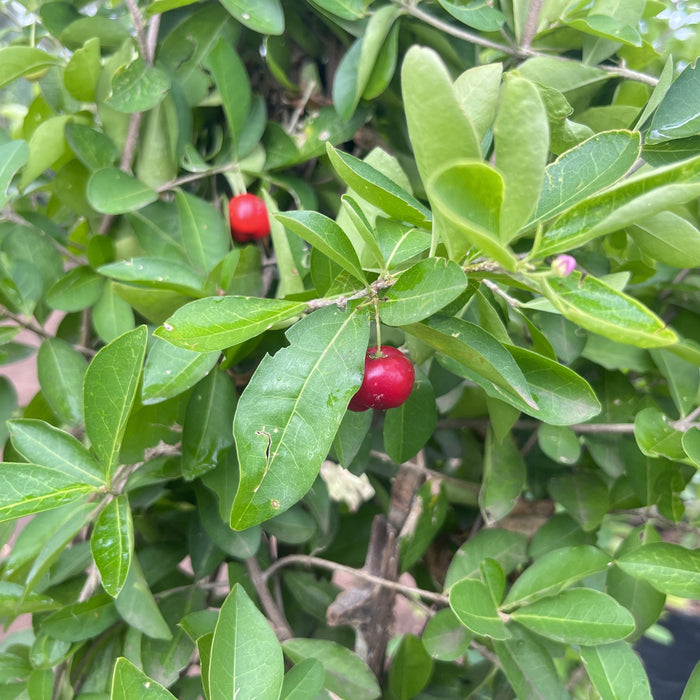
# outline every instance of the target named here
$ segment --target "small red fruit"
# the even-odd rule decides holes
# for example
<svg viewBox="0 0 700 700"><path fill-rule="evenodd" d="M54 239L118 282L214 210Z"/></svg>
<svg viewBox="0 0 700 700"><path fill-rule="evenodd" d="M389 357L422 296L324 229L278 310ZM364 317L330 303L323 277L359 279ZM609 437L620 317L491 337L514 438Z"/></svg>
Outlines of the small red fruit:
<svg viewBox="0 0 700 700"><path fill-rule="evenodd" d="M229 210L231 234L235 241L243 243L264 238L270 234L269 216L264 201L252 193L245 193L233 197L229 203Z"/></svg>
<svg viewBox="0 0 700 700"><path fill-rule="evenodd" d="M365 370L363 380L360 388L350 401L348 408L353 411L360 412L371 408L383 410L400 406L407 400L413 388L415 377L414 367L409 359L394 347L382 345L379 349L372 347L367 350L365 360Z"/></svg>

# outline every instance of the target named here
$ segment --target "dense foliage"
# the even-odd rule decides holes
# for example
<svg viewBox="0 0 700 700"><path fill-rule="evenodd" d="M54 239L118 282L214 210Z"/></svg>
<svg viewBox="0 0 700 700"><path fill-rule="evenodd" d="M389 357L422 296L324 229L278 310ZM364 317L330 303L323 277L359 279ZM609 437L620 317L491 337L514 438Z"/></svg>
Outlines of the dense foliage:
<svg viewBox="0 0 700 700"><path fill-rule="evenodd" d="M267 698L650 698L649 683L633 645L671 605L700 598L700 424L700 70L692 64L700 49L693 8L654 0L576 1L169 0L108 2L22 0L4 3L0 57L0 354L7 365L35 351L15 338L21 329L36 335L40 392L20 407L10 380L1 380L0 545L0 623L32 617L0 642L0 696L4 699ZM415 383L407 401L387 410L346 410L362 382L367 348L383 344L399 348L415 367ZM696 668L683 698L700 697L700 671Z"/></svg>

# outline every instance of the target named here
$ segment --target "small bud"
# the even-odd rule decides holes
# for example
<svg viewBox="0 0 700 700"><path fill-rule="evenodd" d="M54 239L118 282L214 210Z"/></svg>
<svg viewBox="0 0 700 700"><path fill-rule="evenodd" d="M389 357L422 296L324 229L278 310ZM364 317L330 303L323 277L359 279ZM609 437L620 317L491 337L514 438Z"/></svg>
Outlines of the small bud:
<svg viewBox="0 0 700 700"><path fill-rule="evenodd" d="M551 264L551 269L557 276L564 277L568 276L577 266L576 259L572 256L564 254L556 257Z"/></svg>

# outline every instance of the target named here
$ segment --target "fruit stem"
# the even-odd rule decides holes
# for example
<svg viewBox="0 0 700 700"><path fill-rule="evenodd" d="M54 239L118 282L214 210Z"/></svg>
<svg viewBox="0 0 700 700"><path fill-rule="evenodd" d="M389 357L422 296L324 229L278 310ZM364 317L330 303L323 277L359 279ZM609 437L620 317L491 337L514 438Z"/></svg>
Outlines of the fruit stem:
<svg viewBox="0 0 700 700"><path fill-rule="evenodd" d="M247 190L245 182L238 163L235 163L231 169L226 175L233 192L233 196L237 196L246 193Z"/></svg>
<svg viewBox="0 0 700 700"><path fill-rule="evenodd" d="M375 357L384 357L381 348L381 324L379 315L378 302L376 298L374 300L375 314L376 336L376 342L377 352L375 353Z"/></svg>

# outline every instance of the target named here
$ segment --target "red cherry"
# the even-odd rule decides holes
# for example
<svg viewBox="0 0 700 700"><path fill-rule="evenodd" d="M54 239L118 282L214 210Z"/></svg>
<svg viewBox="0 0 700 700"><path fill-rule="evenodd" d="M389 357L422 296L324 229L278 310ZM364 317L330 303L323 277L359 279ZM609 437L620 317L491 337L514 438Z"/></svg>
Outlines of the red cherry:
<svg viewBox="0 0 700 700"><path fill-rule="evenodd" d="M411 361L396 348L382 345L378 352L377 346L370 348L366 351L364 376L360 388L352 398L348 407L352 411L359 412L372 408L383 410L400 406L407 400L413 388L415 377L415 372Z"/></svg>
<svg viewBox="0 0 700 700"><path fill-rule="evenodd" d="M229 210L231 233L234 240L242 243L264 238L270 234L269 218L265 203L262 199L251 193L245 193L233 197L229 203Z"/></svg>

